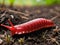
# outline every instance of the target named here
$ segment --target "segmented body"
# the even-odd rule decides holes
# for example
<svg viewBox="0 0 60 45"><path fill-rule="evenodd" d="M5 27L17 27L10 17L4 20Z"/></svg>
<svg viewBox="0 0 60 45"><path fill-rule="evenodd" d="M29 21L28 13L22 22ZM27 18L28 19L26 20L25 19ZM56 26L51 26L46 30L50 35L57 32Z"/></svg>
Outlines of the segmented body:
<svg viewBox="0 0 60 45"><path fill-rule="evenodd" d="M30 33L35 31L40 30L44 28L52 27L55 26L54 22L51 20L43 18L39 18L32 20L22 24L16 25L14 26L11 21L8 22L12 25L11 26L3 25L4 24L0 25L3 26L7 28L11 31L12 35L17 34L21 34Z"/></svg>
<svg viewBox="0 0 60 45"><path fill-rule="evenodd" d="M46 28L55 26L55 24L50 20L43 18L37 18L39 19L35 19L25 23L19 25L13 26L17 29L15 33L17 34L21 34L28 33L42 29L42 28Z"/></svg>

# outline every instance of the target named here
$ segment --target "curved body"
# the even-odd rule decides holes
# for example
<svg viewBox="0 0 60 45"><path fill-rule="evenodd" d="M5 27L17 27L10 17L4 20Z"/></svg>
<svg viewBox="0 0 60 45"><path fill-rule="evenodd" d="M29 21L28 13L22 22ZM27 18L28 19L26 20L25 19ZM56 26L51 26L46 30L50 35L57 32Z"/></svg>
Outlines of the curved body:
<svg viewBox="0 0 60 45"><path fill-rule="evenodd" d="M39 30L43 28L46 28L55 26L55 24L53 23L54 22L48 19L42 18L38 18L33 20L32 20L25 23L13 26L13 25L10 21L11 26L1 25L2 26L6 27L7 28L11 31L13 35L16 34L23 34L28 33Z"/></svg>

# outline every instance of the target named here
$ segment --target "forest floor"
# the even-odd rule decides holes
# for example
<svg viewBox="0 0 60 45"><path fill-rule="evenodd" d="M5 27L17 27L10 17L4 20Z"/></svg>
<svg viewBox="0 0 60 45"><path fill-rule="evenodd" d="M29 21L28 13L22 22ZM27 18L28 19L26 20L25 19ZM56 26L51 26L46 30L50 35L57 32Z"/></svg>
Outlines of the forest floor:
<svg viewBox="0 0 60 45"><path fill-rule="evenodd" d="M12 38L14 37L5 36L1 35L0 38L0 44L3 45L60 45L60 5L53 5L55 6L46 7L40 6L42 7L30 7L16 8L17 7L11 8L6 8L2 7L4 8L0 7L0 16L1 14L0 18L2 15L14 15L15 17L12 21L14 24L15 25L24 23L30 20L32 20L38 18L42 18L51 19L55 17L58 17L53 20L56 25L56 28L53 29L53 28L40 29L43 31L39 31L28 34L22 36L22 35L17 36L17 39L16 37ZM8 25L8 23L4 22L4 24ZM14 19L17 18L17 21ZM14 22L15 21L17 22ZM2 29L3 31L3 28ZM19 38L18 39L18 37L19 37Z"/></svg>

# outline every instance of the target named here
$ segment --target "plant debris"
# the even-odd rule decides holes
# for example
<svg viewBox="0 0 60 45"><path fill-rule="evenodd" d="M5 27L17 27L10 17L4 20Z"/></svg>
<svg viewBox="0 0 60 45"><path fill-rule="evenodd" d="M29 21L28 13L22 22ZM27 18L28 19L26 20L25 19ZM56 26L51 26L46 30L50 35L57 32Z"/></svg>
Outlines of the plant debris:
<svg viewBox="0 0 60 45"><path fill-rule="evenodd" d="M3 27L0 28L0 44L3 45L60 45L60 15L59 17L60 13L60 9L59 11L60 7L60 5L53 5L55 6L46 7L40 6L42 7L29 7L19 8L9 7L11 8L3 7L5 8L0 7L0 24L10 25L9 24L7 20L8 19L10 19L14 25L21 24L33 19L38 18L45 18L50 19L54 21L56 25L56 28L52 28L40 29L43 31L39 31L41 30L31 33L22 35L16 35L12 37L11 36L8 31L8 30ZM6 30L7 32L7 34L8 34L10 35L7 35L6 34L4 30Z"/></svg>

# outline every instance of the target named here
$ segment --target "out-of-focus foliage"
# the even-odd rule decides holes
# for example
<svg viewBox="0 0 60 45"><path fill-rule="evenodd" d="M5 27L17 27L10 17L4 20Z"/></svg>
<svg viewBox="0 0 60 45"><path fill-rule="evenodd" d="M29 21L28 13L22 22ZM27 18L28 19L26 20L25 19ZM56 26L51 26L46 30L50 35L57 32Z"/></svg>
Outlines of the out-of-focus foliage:
<svg viewBox="0 0 60 45"><path fill-rule="evenodd" d="M57 4L60 4L60 0L57 0Z"/></svg>
<svg viewBox="0 0 60 45"><path fill-rule="evenodd" d="M0 0L0 4L3 4L3 1L5 1L4 5L5 3L5 5L14 6L34 6L47 5L51 5L56 4L54 3L60 4L60 0Z"/></svg>
<svg viewBox="0 0 60 45"><path fill-rule="evenodd" d="M32 0L34 5L49 5L54 4L55 0Z"/></svg>
<svg viewBox="0 0 60 45"><path fill-rule="evenodd" d="M10 6L13 6L15 0L10 0Z"/></svg>

